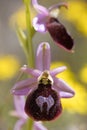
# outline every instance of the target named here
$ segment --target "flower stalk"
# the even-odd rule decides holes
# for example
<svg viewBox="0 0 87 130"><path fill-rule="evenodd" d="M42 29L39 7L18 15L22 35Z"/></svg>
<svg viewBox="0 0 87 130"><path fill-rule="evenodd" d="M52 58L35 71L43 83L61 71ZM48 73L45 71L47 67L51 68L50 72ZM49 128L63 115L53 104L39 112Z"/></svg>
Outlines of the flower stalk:
<svg viewBox="0 0 87 130"><path fill-rule="evenodd" d="M27 58L28 66L32 68L34 67L34 55L33 51L32 38L32 28L31 21L30 8L30 0L24 0L25 7L26 13L26 19L27 33L27 51L28 53ZM33 120L30 118L29 117L28 124L28 130L32 130L33 124Z"/></svg>
<svg viewBox="0 0 87 130"><path fill-rule="evenodd" d="M27 49L28 53L27 58L28 62L28 66L33 68L34 66L34 55L33 51L32 38L32 26L31 21L30 8L30 0L24 0L25 7L26 15L26 19L27 33Z"/></svg>
<svg viewBox="0 0 87 130"><path fill-rule="evenodd" d="M34 122L30 117L28 120L28 125L27 130L32 130Z"/></svg>

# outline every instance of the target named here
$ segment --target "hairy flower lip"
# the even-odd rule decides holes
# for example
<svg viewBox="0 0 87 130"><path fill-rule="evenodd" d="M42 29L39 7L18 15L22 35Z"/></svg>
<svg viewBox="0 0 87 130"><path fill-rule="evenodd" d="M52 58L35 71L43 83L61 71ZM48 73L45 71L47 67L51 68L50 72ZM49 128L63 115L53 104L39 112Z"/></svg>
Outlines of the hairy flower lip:
<svg viewBox="0 0 87 130"><path fill-rule="evenodd" d="M73 52L72 49L74 45L73 39L67 31L63 24L60 23L59 20L53 17L50 17L47 22L46 25L46 27L49 33L53 40L56 44L57 45L66 50L70 52Z"/></svg>

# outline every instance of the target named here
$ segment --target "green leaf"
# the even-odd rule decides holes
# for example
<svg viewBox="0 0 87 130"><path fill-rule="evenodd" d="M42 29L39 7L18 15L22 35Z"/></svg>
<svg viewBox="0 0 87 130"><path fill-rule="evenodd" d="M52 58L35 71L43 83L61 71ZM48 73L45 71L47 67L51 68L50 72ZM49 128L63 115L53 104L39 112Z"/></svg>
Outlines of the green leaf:
<svg viewBox="0 0 87 130"><path fill-rule="evenodd" d="M20 44L24 50L26 54L28 53L27 50L28 49L27 46L27 38L25 34L22 29L18 26L16 24L16 31Z"/></svg>

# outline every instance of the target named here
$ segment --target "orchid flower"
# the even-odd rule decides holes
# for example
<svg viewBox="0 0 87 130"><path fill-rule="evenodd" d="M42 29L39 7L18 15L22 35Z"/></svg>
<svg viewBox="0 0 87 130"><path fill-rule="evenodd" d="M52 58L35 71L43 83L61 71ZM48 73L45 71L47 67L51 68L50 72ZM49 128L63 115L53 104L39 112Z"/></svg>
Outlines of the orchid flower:
<svg viewBox="0 0 87 130"><path fill-rule="evenodd" d="M48 31L56 44L65 49L69 51L71 51L73 47L73 40L69 34L66 30L64 26L61 24L57 18L59 13L59 10L58 10L59 8L64 6L65 7L67 8L67 4L65 3L60 3L52 6L47 9L47 8L43 6L38 4L37 0L32 0L32 4L35 9L38 13L38 14L33 20L33 26L36 31L40 32L44 32ZM57 11L55 11L56 9Z"/></svg>
<svg viewBox="0 0 87 130"><path fill-rule="evenodd" d="M49 121L54 119L60 115L62 111L62 107L60 99L63 98L69 98L73 97L75 93L73 89L66 83L61 79L56 77L56 75L66 70L66 66L64 66L50 70L50 59L51 61L50 52L50 45L46 42L44 42L40 44L37 50L36 57L36 69L28 68L25 64L21 69L21 71L27 74L31 75L32 76L24 80L17 82L14 86L11 91L14 95L27 95L27 97L25 105L25 112L26 112L28 116L32 117L34 120L39 121L43 120L41 121L49 120Z"/></svg>
<svg viewBox="0 0 87 130"><path fill-rule="evenodd" d="M20 119L16 122L16 123L14 127L14 130L21 130L22 126L27 122L28 118L28 117L24 110L25 101L25 97L23 96L16 96L15 94L14 99L15 110L10 113L11 115L16 117ZM47 128L45 128L42 124L42 122L38 122L34 121L34 125L33 126L34 130L47 130Z"/></svg>

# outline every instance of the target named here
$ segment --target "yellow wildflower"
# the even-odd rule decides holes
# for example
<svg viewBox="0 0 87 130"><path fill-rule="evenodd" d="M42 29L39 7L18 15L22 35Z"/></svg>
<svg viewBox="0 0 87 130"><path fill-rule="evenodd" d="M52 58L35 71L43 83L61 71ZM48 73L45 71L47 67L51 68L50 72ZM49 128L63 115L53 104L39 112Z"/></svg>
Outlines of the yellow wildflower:
<svg viewBox="0 0 87 130"><path fill-rule="evenodd" d="M15 57L8 55L9 56L4 56L0 57L0 80L5 80L11 78L15 75L19 68L19 62Z"/></svg>
<svg viewBox="0 0 87 130"><path fill-rule="evenodd" d="M87 84L87 64L85 64L80 71L79 74L81 81L82 81Z"/></svg>
<svg viewBox="0 0 87 130"><path fill-rule="evenodd" d="M72 22L78 30L82 32L83 34L87 36L87 4L85 2L81 1L72 1L70 2L69 3L69 10L68 11L64 11L64 14L65 18Z"/></svg>

